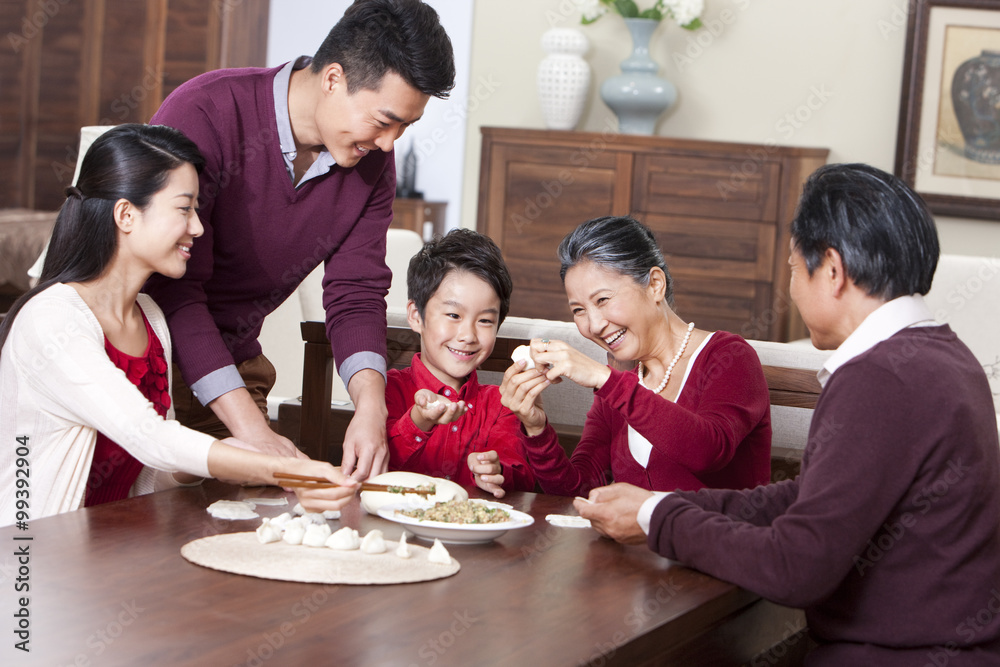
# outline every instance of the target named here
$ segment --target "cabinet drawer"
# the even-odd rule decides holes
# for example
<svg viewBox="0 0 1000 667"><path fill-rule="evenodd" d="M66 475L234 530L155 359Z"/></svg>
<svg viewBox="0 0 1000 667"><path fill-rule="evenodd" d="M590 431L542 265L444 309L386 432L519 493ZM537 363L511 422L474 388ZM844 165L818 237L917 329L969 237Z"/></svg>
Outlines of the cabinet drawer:
<svg viewBox="0 0 1000 667"><path fill-rule="evenodd" d="M777 192L781 169L778 163L750 159L673 156L638 155L636 159L633 193L633 209L637 212L670 215L694 215L733 220L763 221L776 222L778 206Z"/></svg>
<svg viewBox="0 0 1000 667"><path fill-rule="evenodd" d="M747 338L766 338L771 332L776 318L762 319L762 314L767 313L772 299L772 291L768 283L714 279L691 278L683 275L675 278L675 310L685 321L694 321L697 327L706 330L724 330L739 334Z"/></svg>
<svg viewBox="0 0 1000 667"><path fill-rule="evenodd" d="M699 277L719 277L732 280L771 281L774 277L776 226L768 223L649 215L643 220L653 232L672 274Z"/></svg>

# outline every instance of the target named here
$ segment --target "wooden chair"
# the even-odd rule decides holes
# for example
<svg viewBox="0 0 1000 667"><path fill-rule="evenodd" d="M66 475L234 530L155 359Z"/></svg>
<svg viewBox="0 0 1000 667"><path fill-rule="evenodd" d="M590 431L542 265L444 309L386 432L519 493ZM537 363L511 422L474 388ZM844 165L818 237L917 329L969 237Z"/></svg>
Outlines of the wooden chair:
<svg viewBox="0 0 1000 667"><path fill-rule="evenodd" d="M343 408L331 407L331 391L334 363L323 322L301 322L301 330L305 347L301 407L291 402L282 405L278 421L293 424L284 428L282 433L296 441L301 450L312 458L337 462L341 460L343 435L353 413L349 406ZM815 407L821 389L814 370L764 365L763 370L769 389L771 405L811 409ZM420 349L420 336L408 328L389 326L387 333L388 368L405 368ZM772 447L772 481L796 477L800 468L802 448ZM518 346L530 342L524 339L498 337L492 353L481 366L481 370L502 372L509 368L511 351ZM580 429L576 427L555 425L563 446L569 452L579 439ZM614 362L615 367L626 369L635 364ZM806 443L802 433L802 447Z"/></svg>

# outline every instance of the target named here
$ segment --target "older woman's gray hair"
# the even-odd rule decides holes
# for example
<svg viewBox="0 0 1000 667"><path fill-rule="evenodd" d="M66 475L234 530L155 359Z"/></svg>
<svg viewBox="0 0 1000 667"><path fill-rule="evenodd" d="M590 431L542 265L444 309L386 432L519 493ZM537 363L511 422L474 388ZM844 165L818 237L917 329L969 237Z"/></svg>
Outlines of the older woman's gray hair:
<svg viewBox="0 0 1000 667"><path fill-rule="evenodd" d="M649 272L654 267L658 267L664 272L666 279L665 297L669 306L673 308L673 282L662 253L651 230L633 218L625 216L606 216L584 222L562 240L556 252L561 263L560 276L564 283L567 270L585 261L589 261L606 269L630 277L638 284L645 287L649 284Z"/></svg>

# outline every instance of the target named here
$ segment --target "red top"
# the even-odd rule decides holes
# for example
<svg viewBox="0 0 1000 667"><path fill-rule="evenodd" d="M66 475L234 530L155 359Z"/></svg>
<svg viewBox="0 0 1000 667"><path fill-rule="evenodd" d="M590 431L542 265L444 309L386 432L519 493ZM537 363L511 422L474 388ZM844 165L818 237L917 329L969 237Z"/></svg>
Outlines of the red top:
<svg viewBox="0 0 1000 667"><path fill-rule="evenodd" d="M125 450L102 433L98 432L86 490L85 507L127 498L129 492L144 465ZM148 339L147 349L142 357L133 357L118 350L105 338L105 350L111 360L152 404L159 416L165 417L171 402L167 375L167 364L162 346L143 312L143 317Z"/></svg>
<svg viewBox="0 0 1000 667"><path fill-rule="evenodd" d="M541 434L525 441L532 469L545 493L587 496L590 490L611 481L628 483L656 491L693 490L704 488L750 488L769 482L771 433L769 395L760 361L752 347L739 335L717 330L696 358L676 404L639 385L636 372L612 371L610 379L595 394L595 400L586 418L581 440L568 459L550 424ZM627 445L629 425L650 442L652 449L646 468L636 461Z"/></svg>
<svg viewBox="0 0 1000 667"><path fill-rule="evenodd" d="M501 405L499 387L492 385L479 385L476 373L472 373L457 393L439 380L421 363L420 354L415 354L408 369L389 369L386 396L388 414L387 433L390 457L389 470L402 470L450 479L465 487L475 486L475 480L466 460L470 453L495 450L503 467L504 490L534 491L534 478L526 459L520 422L515 414ZM427 433L417 428L410 415L416 391L428 389L453 401L465 400L468 411L454 423L435 426Z"/></svg>

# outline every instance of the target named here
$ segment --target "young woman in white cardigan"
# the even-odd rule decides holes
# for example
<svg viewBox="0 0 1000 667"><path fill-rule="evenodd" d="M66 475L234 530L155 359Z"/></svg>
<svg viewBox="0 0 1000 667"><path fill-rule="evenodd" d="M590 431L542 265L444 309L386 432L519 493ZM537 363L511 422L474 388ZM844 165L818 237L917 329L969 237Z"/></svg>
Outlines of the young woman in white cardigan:
<svg viewBox="0 0 1000 667"><path fill-rule="evenodd" d="M168 419L171 342L162 312L140 289L154 272L175 278L181 275L203 229L197 214L198 172L204 162L196 146L181 133L168 127L131 124L114 128L97 139L85 155L77 186L67 189L67 199L58 215L40 284L18 300L0 325L0 526L187 483L208 475L236 482L276 484L272 473L279 471L323 477L342 486L299 493L303 504L313 510L338 509L352 497L358 484L328 463L313 461L296 451L266 455L233 438L220 441Z"/></svg>

